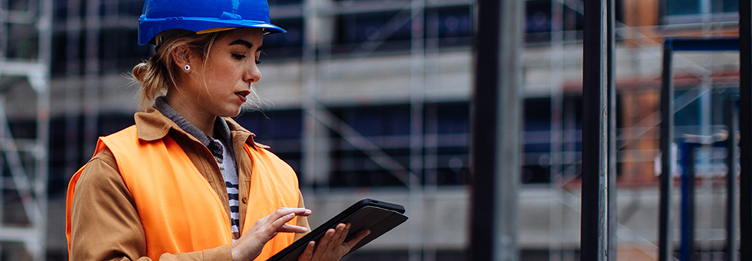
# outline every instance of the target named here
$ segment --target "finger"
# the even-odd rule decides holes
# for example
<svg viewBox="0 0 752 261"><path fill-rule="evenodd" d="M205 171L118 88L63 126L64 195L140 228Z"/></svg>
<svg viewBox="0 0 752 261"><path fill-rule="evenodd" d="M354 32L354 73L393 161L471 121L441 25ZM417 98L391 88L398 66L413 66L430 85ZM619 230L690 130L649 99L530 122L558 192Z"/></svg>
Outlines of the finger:
<svg viewBox="0 0 752 261"><path fill-rule="evenodd" d="M290 214L300 215L303 216L307 216L311 214L311 210L303 208L280 208L275 211L269 215L271 219L275 220Z"/></svg>
<svg viewBox="0 0 752 261"><path fill-rule="evenodd" d="M324 236L321 237L318 243L318 247L316 248L317 252L325 252L328 247L334 234L335 234L335 229L331 228L329 229L328 229Z"/></svg>
<svg viewBox="0 0 752 261"><path fill-rule="evenodd" d="M295 214L294 213L290 213L286 215L278 218L271 223L271 225L274 229L275 231L279 231L283 225L291 220L295 217Z"/></svg>
<svg viewBox="0 0 752 261"><path fill-rule="evenodd" d="M303 253L298 257L298 261L306 261L311 260L314 251L315 245L316 244L315 241L310 241L305 248Z"/></svg>
<svg viewBox="0 0 752 261"><path fill-rule="evenodd" d="M353 238L343 244L343 246L347 247L349 253L350 248L351 249L356 245L363 239L371 233L372 232L368 229L362 229L355 234Z"/></svg>
<svg viewBox="0 0 752 261"><path fill-rule="evenodd" d="M350 225L349 223L347 224L339 224L336 228L337 230L332 240L332 249L336 246L340 246L344 241L348 233L348 232Z"/></svg>
<svg viewBox="0 0 752 261"><path fill-rule="evenodd" d="M283 224L277 231L278 232L286 232L303 233L308 231L309 230L305 227L287 224Z"/></svg>

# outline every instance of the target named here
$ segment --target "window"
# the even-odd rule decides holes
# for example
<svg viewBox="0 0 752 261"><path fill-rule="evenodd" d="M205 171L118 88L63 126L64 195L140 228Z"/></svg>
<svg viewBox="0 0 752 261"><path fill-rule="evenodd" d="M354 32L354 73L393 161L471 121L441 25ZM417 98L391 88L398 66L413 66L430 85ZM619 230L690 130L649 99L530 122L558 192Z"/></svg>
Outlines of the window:
<svg viewBox="0 0 752 261"><path fill-rule="evenodd" d="M379 43L375 50L392 50L399 49L404 50L409 49L410 45L409 41L411 37L411 23L410 12L405 12L389 11L387 12L359 13L360 14L348 14L337 17L337 22L338 26L336 36L338 47L333 51L340 52L358 51L360 44L367 42Z"/></svg>
<svg viewBox="0 0 752 261"><path fill-rule="evenodd" d="M113 28L100 31L99 43L100 73L121 73L124 71L129 71L137 64L148 59L151 55L153 46L149 45L138 45L135 40L138 39L138 30L135 28Z"/></svg>
<svg viewBox="0 0 752 261"><path fill-rule="evenodd" d="M406 105L392 105L390 106L370 106L342 108L333 108L332 112L367 140L380 148L388 157L407 169L409 165L410 153L409 141L410 127L410 107ZM354 146L343 137L332 131L331 147L332 169L329 185L333 187L399 186L403 184L399 179L392 174L395 170L385 169L370 157L362 148ZM421 175L421 170L413 170L417 175Z"/></svg>
<svg viewBox="0 0 752 261"><path fill-rule="evenodd" d="M521 180L524 183L546 183L550 182L551 136L551 102L550 98L531 98L524 101L523 109L524 119L524 130L523 157L522 175Z"/></svg>
<svg viewBox="0 0 752 261"><path fill-rule="evenodd" d="M468 45L472 43L473 30L472 11L470 6L449 6L451 7L430 8L426 9L425 17L426 21L426 36L429 40L438 38L438 43L439 47L444 47Z"/></svg>
<svg viewBox="0 0 752 261"><path fill-rule="evenodd" d="M554 28L552 14L552 4L550 0L533 0L525 2L526 6L525 17L525 41L528 43L543 43L551 40L551 32ZM583 28L583 15L574 8L564 3L562 7L561 29L567 31L581 31ZM617 0L615 14L617 21L621 18L619 5ZM577 40L582 38L582 34L577 34Z"/></svg>
<svg viewBox="0 0 752 261"><path fill-rule="evenodd" d="M706 12L702 9L707 9L707 12L712 13L731 13L738 12L738 0L709 0L707 6L703 7L703 0L665 0L665 12L667 16L684 15L698 15Z"/></svg>
<svg viewBox="0 0 752 261"><path fill-rule="evenodd" d="M274 111L246 111L234 119L243 127L255 134L254 141L270 146L270 150L287 163L301 176L301 159L302 155L301 151L302 115L302 110L278 110Z"/></svg>
<svg viewBox="0 0 752 261"><path fill-rule="evenodd" d="M662 3L664 6L662 14L663 16L662 23L667 24L697 23L702 21L701 14L713 14L713 21L731 21L738 20L738 0L666 0Z"/></svg>
<svg viewBox="0 0 752 261"><path fill-rule="evenodd" d="M457 185L462 185L466 183L469 173L470 158L469 156L470 104L466 102L461 102L457 103L449 103L427 104L425 111L426 146L425 151L425 160L426 184L435 184L440 186ZM434 140L431 140L431 135L435 135ZM435 146L431 144L435 141Z"/></svg>
<svg viewBox="0 0 752 261"><path fill-rule="evenodd" d="M119 0L118 3L118 7L117 9L120 16L128 17L129 16L134 17L139 17L142 13L144 2L143 0Z"/></svg>
<svg viewBox="0 0 752 261"><path fill-rule="evenodd" d="M263 54L261 58L262 62L267 57L274 59L281 58L296 57L300 57L302 54L303 39L304 35L303 20L302 18L296 18L290 19L271 20L272 24L276 25L288 31L285 33L272 34L264 36L263 50Z"/></svg>
<svg viewBox="0 0 752 261"><path fill-rule="evenodd" d="M278 5L287 5L302 4L302 0L268 0L268 4L271 6Z"/></svg>
<svg viewBox="0 0 752 261"><path fill-rule="evenodd" d="M412 24L412 14L409 10L375 12L341 15L336 18L337 30L335 34L336 40L333 52L338 53L347 53L352 52L410 50L413 35ZM474 11L470 5L458 5L437 7L428 6L424 11L424 29L416 31L427 40L426 47L443 47L468 46L472 44Z"/></svg>

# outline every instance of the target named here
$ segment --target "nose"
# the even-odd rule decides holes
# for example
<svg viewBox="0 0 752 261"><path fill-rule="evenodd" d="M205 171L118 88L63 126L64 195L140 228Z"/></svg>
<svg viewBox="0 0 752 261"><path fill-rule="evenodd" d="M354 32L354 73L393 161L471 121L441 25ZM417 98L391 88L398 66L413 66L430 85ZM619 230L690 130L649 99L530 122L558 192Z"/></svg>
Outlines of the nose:
<svg viewBox="0 0 752 261"><path fill-rule="evenodd" d="M261 73L257 65L254 60L253 62L248 63L250 64L246 70L244 74L244 81L248 82L250 85L250 83L254 83L259 81L261 77Z"/></svg>

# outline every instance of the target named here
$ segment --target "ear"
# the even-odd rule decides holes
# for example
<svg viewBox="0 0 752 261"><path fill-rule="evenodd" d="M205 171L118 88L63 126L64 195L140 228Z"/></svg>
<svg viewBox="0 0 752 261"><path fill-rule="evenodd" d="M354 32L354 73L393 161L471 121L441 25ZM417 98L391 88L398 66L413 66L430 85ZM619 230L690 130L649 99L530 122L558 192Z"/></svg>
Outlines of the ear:
<svg viewBox="0 0 752 261"><path fill-rule="evenodd" d="M191 63L191 54L190 50L187 45L188 44L182 43L177 43L175 47L171 50L171 55L173 60L176 65L182 68L186 64L190 65Z"/></svg>

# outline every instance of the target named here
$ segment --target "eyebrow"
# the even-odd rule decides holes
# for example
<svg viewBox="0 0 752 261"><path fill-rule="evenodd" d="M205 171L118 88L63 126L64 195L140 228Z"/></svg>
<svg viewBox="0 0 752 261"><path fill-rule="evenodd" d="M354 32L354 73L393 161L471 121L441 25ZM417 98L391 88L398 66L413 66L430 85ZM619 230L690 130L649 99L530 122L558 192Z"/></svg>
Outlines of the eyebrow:
<svg viewBox="0 0 752 261"><path fill-rule="evenodd" d="M253 47L253 44L247 41L241 39L237 39L229 44L230 45L243 45L250 49L251 48Z"/></svg>

